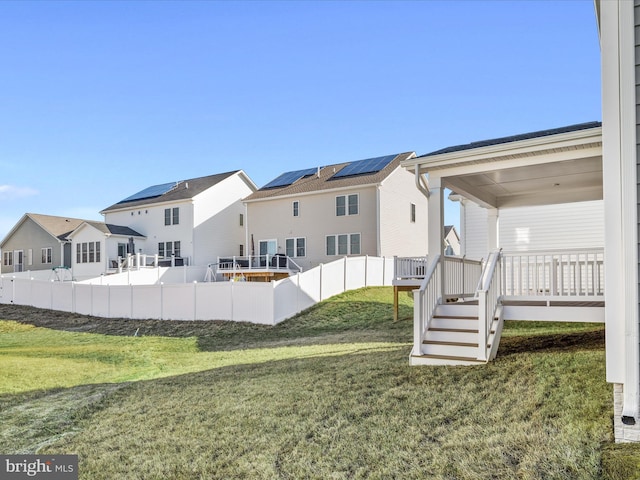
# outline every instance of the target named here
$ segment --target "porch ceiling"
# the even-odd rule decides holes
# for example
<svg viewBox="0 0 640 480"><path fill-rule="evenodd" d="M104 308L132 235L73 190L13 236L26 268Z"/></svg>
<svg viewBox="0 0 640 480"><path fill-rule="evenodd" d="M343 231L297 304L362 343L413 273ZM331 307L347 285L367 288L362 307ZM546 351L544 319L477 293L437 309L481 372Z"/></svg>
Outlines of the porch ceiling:
<svg viewBox="0 0 640 480"><path fill-rule="evenodd" d="M402 164L410 171L418 168L421 174L428 174L430 182L440 179L441 185L485 207L502 208L563 203L603 199L601 127L584 130L494 145L414 158Z"/></svg>
<svg viewBox="0 0 640 480"><path fill-rule="evenodd" d="M455 192L487 206L499 208L563 203L602 199L602 157L588 157L583 159L499 169L487 169L475 173L463 174L442 177L443 184Z"/></svg>

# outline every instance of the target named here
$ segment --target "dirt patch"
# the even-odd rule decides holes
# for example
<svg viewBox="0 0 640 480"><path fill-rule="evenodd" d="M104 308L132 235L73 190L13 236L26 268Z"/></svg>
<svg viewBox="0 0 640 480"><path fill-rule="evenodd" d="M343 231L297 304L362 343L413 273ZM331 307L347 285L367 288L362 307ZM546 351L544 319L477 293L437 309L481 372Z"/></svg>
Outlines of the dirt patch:
<svg viewBox="0 0 640 480"><path fill-rule="evenodd" d="M215 336L228 322L215 320L207 321L140 320L121 318L109 319L43 309L25 306L0 304L0 319L7 320L13 320L21 323L58 330L77 332L99 333L108 335L129 336L140 335L138 336L198 337Z"/></svg>
<svg viewBox="0 0 640 480"><path fill-rule="evenodd" d="M508 337L503 337L500 342L498 355L503 356L527 352L542 351L548 352L553 351L557 351L574 350L578 348L582 350L592 350L604 348L605 340L605 333L604 329L566 334L532 335L528 336Z"/></svg>

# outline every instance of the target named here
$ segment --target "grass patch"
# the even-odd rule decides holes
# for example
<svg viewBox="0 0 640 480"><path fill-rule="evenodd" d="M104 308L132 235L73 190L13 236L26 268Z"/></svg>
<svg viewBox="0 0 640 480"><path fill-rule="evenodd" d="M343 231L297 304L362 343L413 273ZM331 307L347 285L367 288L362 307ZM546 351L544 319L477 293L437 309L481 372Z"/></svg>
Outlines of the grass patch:
<svg viewBox="0 0 640 480"><path fill-rule="evenodd" d="M0 396L3 453L26 451L80 454L80 479L350 478L521 479L630 479L639 452L611 447L612 391L605 381L603 329L601 325L508 322L496 362L476 367L408 367L412 330L410 298L402 296L401 321L393 323L391 288L369 288L330 299L275 327L209 322L104 321L90 317L49 318L40 310L20 322L0 322L0 371L11 357L33 385L25 390L17 387ZM45 379L35 374L47 361L57 365L47 376L68 382L52 390L34 390ZM0 310L0 319L18 315L26 310ZM130 337L137 328L145 337Z"/></svg>

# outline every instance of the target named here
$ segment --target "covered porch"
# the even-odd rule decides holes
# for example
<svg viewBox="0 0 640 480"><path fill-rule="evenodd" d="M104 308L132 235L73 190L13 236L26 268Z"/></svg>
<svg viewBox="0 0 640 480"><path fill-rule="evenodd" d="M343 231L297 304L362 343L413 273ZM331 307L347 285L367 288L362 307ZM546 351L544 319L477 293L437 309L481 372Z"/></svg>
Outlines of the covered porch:
<svg viewBox="0 0 640 480"><path fill-rule="evenodd" d="M411 364L471 364L490 361L497 353L504 320L539 320L604 322L604 248L533 251L525 249L505 251L499 243L499 218L502 211L524 207L602 200L602 135L600 123L593 122L556 129L451 147L405 161L402 165L415 174L416 184L428 199L428 258L419 259L397 259L395 282L396 291L414 288L414 344L411 356ZM444 192L446 188L486 209L486 256L474 259L444 256Z"/></svg>

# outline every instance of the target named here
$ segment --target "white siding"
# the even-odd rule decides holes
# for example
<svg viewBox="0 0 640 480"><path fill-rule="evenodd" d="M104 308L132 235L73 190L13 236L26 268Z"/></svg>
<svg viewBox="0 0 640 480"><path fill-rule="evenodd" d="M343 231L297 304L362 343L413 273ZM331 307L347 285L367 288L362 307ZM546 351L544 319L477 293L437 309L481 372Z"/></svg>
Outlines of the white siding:
<svg viewBox="0 0 640 480"><path fill-rule="evenodd" d="M194 219L193 232L194 245L193 252L195 265L203 265L214 262L218 256L239 255L239 245L245 243L245 227L240 225L240 214L245 214L245 208L242 199L251 194L253 190L243 179L239 174L235 174L209 189L194 197Z"/></svg>
<svg viewBox="0 0 640 480"><path fill-rule="evenodd" d="M470 201L465 200L460 208L461 242L461 254L473 259L478 259L486 258L488 252L487 241L488 230L487 225L487 210Z"/></svg>
<svg viewBox="0 0 640 480"><path fill-rule="evenodd" d="M105 223L129 227L148 238L142 253L153 255L158 254L158 242L181 241L181 257L193 257L193 206L191 200L178 202L144 206L113 212L106 212L105 217ZM165 208L180 207L179 225L164 225L164 214Z"/></svg>
<svg viewBox="0 0 640 480"><path fill-rule="evenodd" d="M602 248L604 244L604 210L602 201L572 203L504 209L499 211L498 228L499 247L507 251ZM487 211L471 202L466 202L461 210L462 240L466 255L472 258L484 258L487 253Z"/></svg>
<svg viewBox="0 0 640 480"><path fill-rule="evenodd" d="M417 188L415 184L415 175L402 168L398 168L384 180L380 188L380 256L419 256L427 254L427 199ZM411 221L411 204L415 204L416 214L415 222Z"/></svg>

